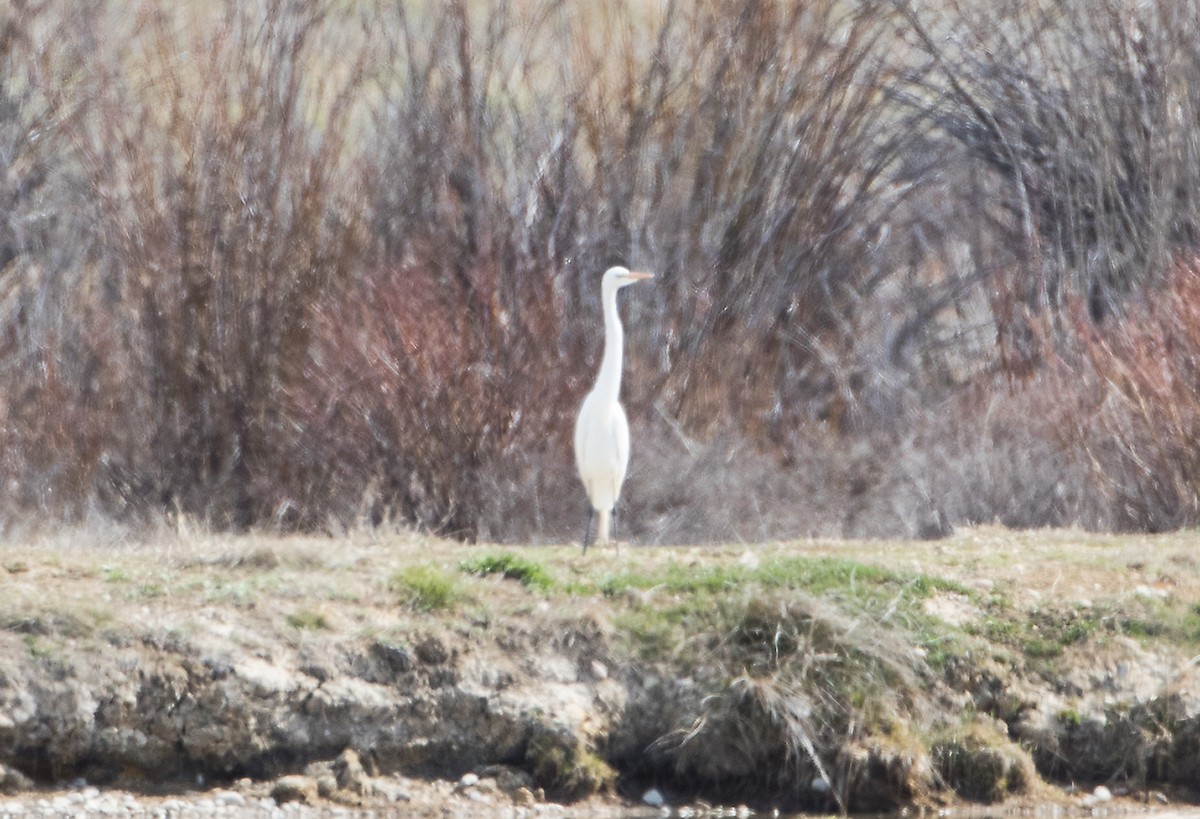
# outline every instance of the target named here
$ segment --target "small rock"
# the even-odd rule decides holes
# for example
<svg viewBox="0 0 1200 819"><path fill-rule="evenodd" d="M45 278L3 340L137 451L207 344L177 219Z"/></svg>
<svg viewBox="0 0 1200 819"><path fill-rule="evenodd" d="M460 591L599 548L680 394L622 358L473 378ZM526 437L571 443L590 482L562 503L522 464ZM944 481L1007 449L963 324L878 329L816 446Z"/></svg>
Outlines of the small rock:
<svg viewBox="0 0 1200 819"><path fill-rule="evenodd" d="M332 773L326 773L316 778L316 784L317 792L320 797L328 799L337 794L339 782Z"/></svg>
<svg viewBox="0 0 1200 819"><path fill-rule="evenodd" d="M592 675L595 679L600 680L607 679L608 675L608 669L604 664L598 661L592 661L590 665Z"/></svg>
<svg viewBox="0 0 1200 819"><path fill-rule="evenodd" d="M277 804L282 805L293 802L308 804L315 803L317 795L317 784L312 778L298 775L290 775L279 778L272 786L270 794Z"/></svg>
<svg viewBox="0 0 1200 819"><path fill-rule="evenodd" d="M390 668L393 673L403 673L412 669L414 665L412 655L404 648L381 639L377 639L372 647L373 652Z"/></svg>
<svg viewBox="0 0 1200 819"><path fill-rule="evenodd" d="M472 801L483 804L491 804L493 801L492 797L487 794L475 789L467 790L465 796Z"/></svg>
<svg viewBox="0 0 1200 819"><path fill-rule="evenodd" d="M483 768L480 772L481 778L494 780L495 786L507 794L511 795L523 788L527 789L532 793L535 786L532 775L526 771L509 765L499 764L493 764Z"/></svg>
<svg viewBox="0 0 1200 819"><path fill-rule="evenodd" d="M319 661L310 661L302 663L298 666L298 671L303 674L323 683L333 678L335 672L327 665Z"/></svg>
<svg viewBox="0 0 1200 819"><path fill-rule="evenodd" d="M1169 804L1169 799L1165 793L1156 790L1149 793L1149 797L1160 804Z"/></svg>
<svg viewBox="0 0 1200 819"><path fill-rule="evenodd" d="M524 807L531 807L536 804L536 799L532 791L526 787L519 787L516 791L510 792L510 796L516 805Z"/></svg>
<svg viewBox="0 0 1200 819"><path fill-rule="evenodd" d="M12 793L29 790L33 788L33 782L20 771L0 763L0 793Z"/></svg>
<svg viewBox="0 0 1200 819"><path fill-rule="evenodd" d="M416 655L421 662L427 665L440 665L446 663L450 657L449 651L441 640L431 635L424 639L415 646Z"/></svg>
<svg viewBox="0 0 1200 819"><path fill-rule="evenodd" d="M480 781L479 775L473 772L468 772L461 777L458 784L458 789L460 790L476 786Z"/></svg>
<svg viewBox="0 0 1200 819"><path fill-rule="evenodd" d="M363 794L366 788L366 773L358 753L350 748L346 748L333 763L332 768L338 787L359 795Z"/></svg>
<svg viewBox="0 0 1200 819"><path fill-rule="evenodd" d="M333 762L329 760L320 760L309 763L302 770L302 775L315 781L318 778L323 775L333 775Z"/></svg>
<svg viewBox="0 0 1200 819"><path fill-rule="evenodd" d="M645 804L652 807L660 807L664 805L665 801L663 794L656 788L651 788L643 794L642 801Z"/></svg>
<svg viewBox="0 0 1200 819"><path fill-rule="evenodd" d="M213 795L213 800L218 806L227 807L242 807L246 805L246 800L244 796L234 791L219 791Z"/></svg>
<svg viewBox="0 0 1200 819"><path fill-rule="evenodd" d="M813 778L810 784L811 790L817 793L824 794L830 792L831 787L828 781L822 777L818 776Z"/></svg>
<svg viewBox="0 0 1200 819"><path fill-rule="evenodd" d="M390 802L409 802L412 798L411 792L400 782L384 778L371 781L370 790L372 794Z"/></svg>
<svg viewBox="0 0 1200 819"><path fill-rule="evenodd" d="M1084 795L1080 801L1080 804L1085 807L1093 807L1099 804L1113 800L1113 795L1109 789L1103 785L1099 785L1090 793Z"/></svg>

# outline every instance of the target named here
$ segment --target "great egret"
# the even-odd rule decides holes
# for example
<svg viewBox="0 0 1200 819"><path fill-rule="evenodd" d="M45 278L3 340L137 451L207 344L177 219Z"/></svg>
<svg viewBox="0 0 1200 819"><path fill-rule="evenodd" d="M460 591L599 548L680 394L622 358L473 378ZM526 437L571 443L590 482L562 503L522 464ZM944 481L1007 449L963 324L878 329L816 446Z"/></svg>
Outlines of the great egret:
<svg viewBox="0 0 1200 819"><path fill-rule="evenodd" d="M620 384L623 361L623 331L617 308L617 290L653 276L649 273L633 272L618 265L607 270L602 278L602 296L605 336L603 355L595 385L582 404L574 429L574 449L577 467L592 508L583 545L586 554L593 516L598 515L596 542L601 545L611 542L611 522L628 464L630 443L627 419L619 401Z"/></svg>

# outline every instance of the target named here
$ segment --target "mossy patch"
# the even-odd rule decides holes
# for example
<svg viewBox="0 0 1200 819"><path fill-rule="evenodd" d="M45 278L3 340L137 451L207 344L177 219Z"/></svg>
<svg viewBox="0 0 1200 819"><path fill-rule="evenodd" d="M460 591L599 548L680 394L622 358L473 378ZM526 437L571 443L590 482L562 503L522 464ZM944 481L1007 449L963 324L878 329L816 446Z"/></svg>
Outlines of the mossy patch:
<svg viewBox="0 0 1200 819"><path fill-rule="evenodd" d="M596 753L586 747L578 735L556 730L548 725L533 734L526 751L526 766L537 784L554 800L575 801L602 792L613 792L615 784L617 772Z"/></svg>
<svg viewBox="0 0 1200 819"><path fill-rule="evenodd" d="M325 614L319 611L307 610L301 610L287 615L286 621L289 626L300 630L330 630L330 624Z"/></svg>
<svg viewBox="0 0 1200 819"><path fill-rule="evenodd" d="M462 562L459 567L462 571L479 576L500 575L505 578L516 580L526 587L541 590L550 590L555 584L553 578L541 564L518 557L510 553L502 553L497 555L488 555Z"/></svg>
<svg viewBox="0 0 1200 819"><path fill-rule="evenodd" d="M606 597L616 597L634 590L654 589L673 594L722 594L752 585L768 589L793 589L816 595L830 595L851 604L875 602L883 591L900 592L906 598L924 598L937 589L970 595L970 590L955 582L922 574L898 572L878 566L840 558L824 557L776 557L755 565L730 564L693 566L673 562L649 572L629 571L602 577L597 587Z"/></svg>
<svg viewBox="0 0 1200 819"><path fill-rule="evenodd" d="M934 742L931 747L931 754L939 776L960 798L990 804L999 802L1013 795L1026 793L1037 780L1036 768L1028 753L995 731L981 725L971 725Z"/></svg>
<svg viewBox="0 0 1200 819"><path fill-rule="evenodd" d="M404 568L391 576L389 586L396 594L401 604L420 611L429 612L450 609L458 603L462 596L454 576L437 568L430 564L421 564Z"/></svg>

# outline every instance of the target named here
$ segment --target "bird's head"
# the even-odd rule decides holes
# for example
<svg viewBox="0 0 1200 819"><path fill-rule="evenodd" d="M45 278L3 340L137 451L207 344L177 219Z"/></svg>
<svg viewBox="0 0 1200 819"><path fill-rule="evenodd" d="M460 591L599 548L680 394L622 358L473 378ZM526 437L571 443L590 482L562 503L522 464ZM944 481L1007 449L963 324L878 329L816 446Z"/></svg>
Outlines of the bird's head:
<svg viewBox="0 0 1200 819"><path fill-rule="evenodd" d="M605 273L602 282L603 289L617 289L644 280L653 278L653 274L642 272L633 272L622 266L615 266L610 268Z"/></svg>

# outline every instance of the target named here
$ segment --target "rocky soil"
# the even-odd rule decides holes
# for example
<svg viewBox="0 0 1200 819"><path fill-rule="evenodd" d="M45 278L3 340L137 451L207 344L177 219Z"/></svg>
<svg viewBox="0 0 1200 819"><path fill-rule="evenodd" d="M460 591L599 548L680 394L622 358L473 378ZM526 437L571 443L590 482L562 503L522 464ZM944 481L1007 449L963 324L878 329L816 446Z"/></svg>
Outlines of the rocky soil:
<svg viewBox="0 0 1200 819"><path fill-rule="evenodd" d="M935 543L802 542L721 549L636 549L579 555L577 549L472 547L415 536L355 534L334 538L217 537L172 531L149 538L75 533L0 547L0 815L78 813L333 815L399 810L410 815L500 815L613 814L625 808L720 806L725 813L802 809L873 811L911 806L1051 802L1087 806L1121 798L1152 807L1194 803L1200 786L1200 591L1196 537L1100 538L1073 532L1017 533L983 528Z"/></svg>

